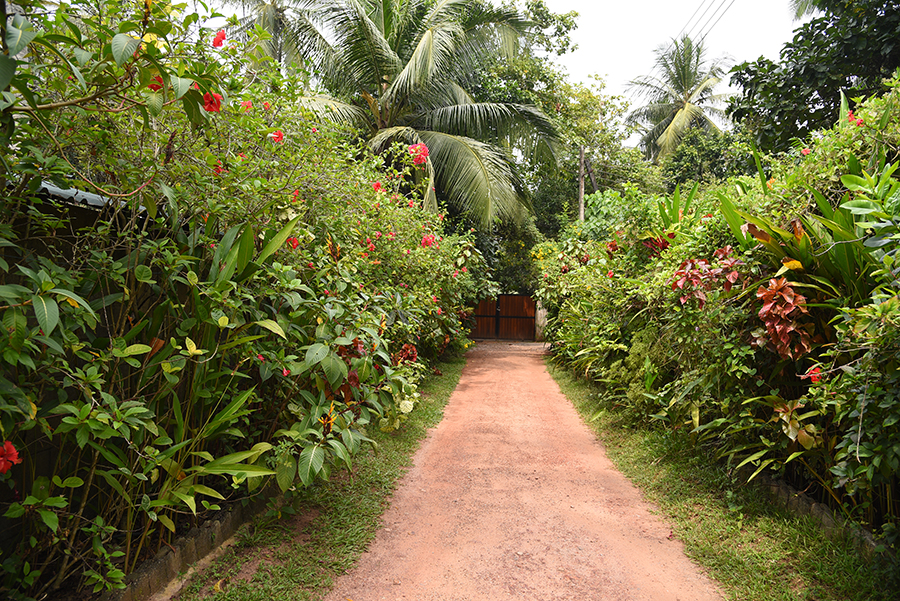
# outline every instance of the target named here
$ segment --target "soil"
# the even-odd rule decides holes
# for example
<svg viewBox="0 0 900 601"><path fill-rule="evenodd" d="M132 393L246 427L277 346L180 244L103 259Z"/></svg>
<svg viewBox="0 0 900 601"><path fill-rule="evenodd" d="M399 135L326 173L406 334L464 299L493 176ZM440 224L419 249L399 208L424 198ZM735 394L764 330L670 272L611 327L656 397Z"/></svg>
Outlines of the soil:
<svg viewBox="0 0 900 601"><path fill-rule="evenodd" d="M432 430L415 457L413 467L401 481L383 518L383 526L355 569L338 579L325 601L395 601L598 600L666 600L703 601L723 598L713 583L685 557L681 543L634 486L610 464L602 447L548 374L543 363L544 347L539 344L483 342L467 354L468 362L438 427Z"/></svg>

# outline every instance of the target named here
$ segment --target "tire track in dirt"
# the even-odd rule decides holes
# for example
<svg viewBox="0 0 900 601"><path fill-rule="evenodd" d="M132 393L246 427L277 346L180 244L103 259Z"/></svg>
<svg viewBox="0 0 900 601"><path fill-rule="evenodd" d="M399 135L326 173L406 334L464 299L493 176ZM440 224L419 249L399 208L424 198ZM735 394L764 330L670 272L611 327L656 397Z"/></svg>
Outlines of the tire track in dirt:
<svg viewBox="0 0 900 601"><path fill-rule="evenodd" d="M388 601L605 600L701 601L722 599L714 584L684 555L681 543L671 537L671 530L627 479L612 467L602 447L545 370L541 344L481 342L469 355L460 383L449 400L442 422L430 433L415 457L413 469L402 479L383 518L383 526L355 569L338 579L325 601Z"/></svg>

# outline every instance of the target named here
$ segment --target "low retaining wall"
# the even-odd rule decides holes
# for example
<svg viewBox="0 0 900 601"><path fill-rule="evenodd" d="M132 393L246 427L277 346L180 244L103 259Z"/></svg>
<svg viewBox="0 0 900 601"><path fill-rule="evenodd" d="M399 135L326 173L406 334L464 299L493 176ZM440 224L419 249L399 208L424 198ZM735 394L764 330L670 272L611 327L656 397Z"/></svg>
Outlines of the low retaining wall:
<svg viewBox="0 0 900 601"><path fill-rule="evenodd" d="M250 521L265 510L269 500L277 491L277 486L275 490L267 490L255 497L246 507L236 503L229 509L220 513L217 518L203 523L200 527L195 527L174 541L171 547L164 545L152 559L146 561L134 572L126 577L126 588L108 592L102 596L102 601L147 601L155 594L165 589L169 583L183 574L193 565L205 557L233 535L243 524Z"/></svg>

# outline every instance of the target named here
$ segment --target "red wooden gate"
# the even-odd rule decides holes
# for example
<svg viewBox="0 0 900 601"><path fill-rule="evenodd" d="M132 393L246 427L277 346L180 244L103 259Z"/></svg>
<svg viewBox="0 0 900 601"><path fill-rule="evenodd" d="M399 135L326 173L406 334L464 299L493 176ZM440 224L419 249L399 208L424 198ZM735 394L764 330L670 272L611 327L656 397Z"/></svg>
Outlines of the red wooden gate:
<svg viewBox="0 0 900 601"><path fill-rule="evenodd" d="M482 300L475 311L476 326L471 335L474 338L486 338L533 341L535 337L535 301L530 296L520 295L499 295L496 300Z"/></svg>

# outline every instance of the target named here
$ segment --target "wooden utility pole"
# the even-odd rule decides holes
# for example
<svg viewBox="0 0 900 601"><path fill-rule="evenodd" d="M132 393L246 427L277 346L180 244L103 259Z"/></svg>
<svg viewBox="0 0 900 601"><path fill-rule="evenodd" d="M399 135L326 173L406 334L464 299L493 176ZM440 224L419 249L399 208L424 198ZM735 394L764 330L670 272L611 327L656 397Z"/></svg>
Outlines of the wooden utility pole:
<svg viewBox="0 0 900 601"><path fill-rule="evenodd" d="M578 196L579 208L579 220L583 222L585 218L584 203L584 162L584 146L580 146L579 171L579 192Z"/></svg>

